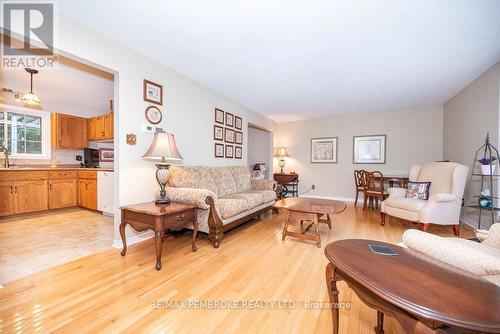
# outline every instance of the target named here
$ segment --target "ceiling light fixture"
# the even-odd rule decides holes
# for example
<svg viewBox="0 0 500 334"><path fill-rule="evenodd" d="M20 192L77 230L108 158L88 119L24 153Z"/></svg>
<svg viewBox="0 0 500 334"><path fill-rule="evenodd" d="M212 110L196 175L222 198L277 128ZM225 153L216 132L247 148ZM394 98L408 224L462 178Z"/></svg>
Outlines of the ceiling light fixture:
<svg viewBox="0 0 500 334"><path fill-rule="evenodd" d="M26 72L30 73L30 92L25 94L24 95L21 100L22 100L22 102L28 105L35 106L40 106L41 103L39 98L33 91L33 75L38 73L38 70L33 69L29 68L25 68Z"/></svg>

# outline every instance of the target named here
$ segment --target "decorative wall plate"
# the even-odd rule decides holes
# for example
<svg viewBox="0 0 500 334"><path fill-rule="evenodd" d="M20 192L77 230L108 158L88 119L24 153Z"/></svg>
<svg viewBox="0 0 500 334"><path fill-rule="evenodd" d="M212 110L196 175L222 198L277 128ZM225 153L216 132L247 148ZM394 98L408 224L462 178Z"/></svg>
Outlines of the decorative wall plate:
<svg viewBox="0 0 500 334"><path fill-rule="evenodd" d="M161 111L158 107L154 106L150 106L146 109L145 114L145 116L149 123L150 122L152 124L158 124L160 123L162 119L162 115Z"/></svg>

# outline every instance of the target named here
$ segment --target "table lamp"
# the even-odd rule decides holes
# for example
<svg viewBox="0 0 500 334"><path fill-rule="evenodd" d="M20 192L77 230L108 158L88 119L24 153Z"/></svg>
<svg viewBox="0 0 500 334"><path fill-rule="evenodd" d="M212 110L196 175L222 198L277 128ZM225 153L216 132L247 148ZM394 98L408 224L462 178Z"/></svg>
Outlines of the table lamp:
<svg viewBox="0 0 500 334"><path fill-rule="evenodd" d="M162 132L163 133L155 133L151 145L143 156L144 158L148 159L161 160L161 162L157 164L156 179L160 187L160 196L155 201L156 204L166 204L171 202L166 197L166 193L165 188L169 178L169 169L170 165L165 161L170 160L183 160L177 148L174 135Z"/></svg>
<svg viewBox="0 0 500 334"><path fill-rule="evenodd" d="M276 157L280 158L279 159L279 166L281 170L280 174L284 174L284 168L286 164L286 162L284 158L289 156L286 147L279 147L277 151Z"/></svg>

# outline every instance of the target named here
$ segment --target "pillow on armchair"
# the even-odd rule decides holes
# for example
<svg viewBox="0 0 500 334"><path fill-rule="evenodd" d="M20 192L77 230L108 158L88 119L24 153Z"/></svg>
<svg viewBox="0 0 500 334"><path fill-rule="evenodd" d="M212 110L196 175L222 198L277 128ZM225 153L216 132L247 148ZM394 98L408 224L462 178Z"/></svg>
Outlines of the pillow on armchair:
<svg viewBox="0 0 500 334"><path fill-rule="evenodd" d="M431 182L413 182L409 181L407 186L406 193L406 198L413 199L428 200L429 198L429 192L431 184Z"/></svg>

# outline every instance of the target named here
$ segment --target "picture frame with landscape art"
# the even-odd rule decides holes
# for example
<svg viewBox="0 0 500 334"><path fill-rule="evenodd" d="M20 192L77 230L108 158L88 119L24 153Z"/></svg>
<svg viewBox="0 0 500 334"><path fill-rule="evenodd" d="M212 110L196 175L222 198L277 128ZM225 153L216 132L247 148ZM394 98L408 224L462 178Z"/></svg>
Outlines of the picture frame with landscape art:
<svg viewBox="0 0 500 334"><path fill-rule="evenodd" d="M143 97L144 101L152 103L159 105L163 105L163 86L161 85L148 80L144 79L143 86Z"/></svg>
<svg viewBox="0 0 500 334"><path fill-rule="evenodd" d="M322 138L311 138L311 163L337 163L338 141L338 137L326 137Z"/></svg>
<svg viewBox="0 0 500 334"><path fill-rule="evenodd" d="M353 164L386 164L386 135L366 135L362 136L353 136Z"/></svg>

